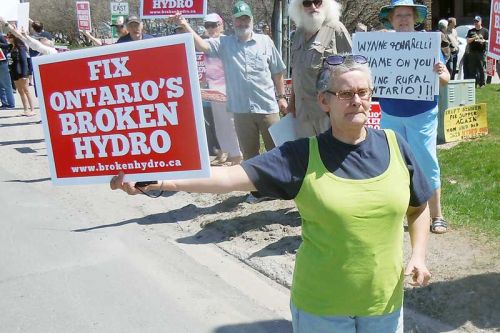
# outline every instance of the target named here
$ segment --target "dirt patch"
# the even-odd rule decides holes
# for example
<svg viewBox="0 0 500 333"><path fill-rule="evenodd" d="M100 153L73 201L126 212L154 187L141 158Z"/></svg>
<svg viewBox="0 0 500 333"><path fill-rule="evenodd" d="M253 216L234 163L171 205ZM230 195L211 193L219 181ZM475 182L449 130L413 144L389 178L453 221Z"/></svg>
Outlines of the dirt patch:
<svg viewBox="0 0 500 333"><path fill-rule="evenodd" d="M274 200L251 204L245 203L246 193L237 193L232 195L185 194L185 205L162 215L162 222L176 222L185 236L176 240L182 243L214 243L222 249L238 258L252 267L284 285L290 287L296 251L300 245L300 217L293 201ZM426 288L412 289L411 287L406 289L405 307L447 325L448 331L465 332L500 332L500 260L498 242L489 241L484 237L469 234L464 230L452 230L444 235L431 235L428 254L428 265L433 275L432 284ZM437 332L442 330L419 327L419 321L412 318L405 318L405 332ZM410 246L408 233L405 231L405 255L408 260Z"/></svg>

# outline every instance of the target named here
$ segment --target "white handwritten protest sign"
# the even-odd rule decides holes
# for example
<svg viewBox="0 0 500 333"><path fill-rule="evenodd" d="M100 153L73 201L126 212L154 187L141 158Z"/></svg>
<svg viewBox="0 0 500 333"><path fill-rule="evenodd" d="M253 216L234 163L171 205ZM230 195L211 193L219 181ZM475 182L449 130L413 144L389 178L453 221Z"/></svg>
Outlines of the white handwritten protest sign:
<svg viewBox="0 0 500 333"><path fill-rule="evenodd" d="M4 20L9 21L17 21L18 19L18 8L20 1L18 0L1 0L0 3L0 15Z"/></svg>
<svg viewBox="0 0 500 333"><path fill-rule="evenodd" d="M85 184L109 182L111 176L123 170L127 175L127 180L137 181L207 177L210 173L210 168L193 39L191 33L80 50L34 58L33 63L52 179L55 184ZM62 80L55 73L71 73ZM175 62L165 62L164 59L175 59Z"/></svg>
<svg viewBox="0 0 500 333"><path fill-rule="evenodd" d="M374 96L399 99L420 100L433 100L435 95L439 94L439 83L437 74L433 70L433 66L440 60L440 34L435 32L426 33L422 32L405 33L399 32L357 32L353 38L353 53L367 56L374 80Z"/></svg>

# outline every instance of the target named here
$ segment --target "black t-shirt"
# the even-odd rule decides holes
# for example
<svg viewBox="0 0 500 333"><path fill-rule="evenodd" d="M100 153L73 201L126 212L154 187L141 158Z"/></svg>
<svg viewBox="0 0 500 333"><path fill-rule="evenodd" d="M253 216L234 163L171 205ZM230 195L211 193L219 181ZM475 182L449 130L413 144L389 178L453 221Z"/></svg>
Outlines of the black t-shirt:
<svg viewBox="0 0 500 333"><path fill-rule="evenodd" d="M469 51L472 52L478 52L482 53L486 52L487 42L489 38L489 33L487 29L483 27L481 29L477 29L473 28L468 31L466 38L471 38L475 36L482 36L483 42L478 41L474 41L469 44Z"/></svg>
<svg viewBox="0 0 500 333"><path fill-rule="evenodd" d="M260 195L288 200L295 198L300 190L307 171L309 155L309 138L288 142L268 152L250 159L242 163L243 168L258 191ZM332 135L331 129L317 136L320 156L323 163L330 172L339 177L349 179L367 179L375 177L383 173L389 165L390 155L388 142L384 131L367 128L367 136L364 141L356 145L347 144L335 139ZM408 168L410 176L410 206L417 207L425 203L432 194L432 190L408 145L404 139L396 133L397 141L402 156Z"/></svg>

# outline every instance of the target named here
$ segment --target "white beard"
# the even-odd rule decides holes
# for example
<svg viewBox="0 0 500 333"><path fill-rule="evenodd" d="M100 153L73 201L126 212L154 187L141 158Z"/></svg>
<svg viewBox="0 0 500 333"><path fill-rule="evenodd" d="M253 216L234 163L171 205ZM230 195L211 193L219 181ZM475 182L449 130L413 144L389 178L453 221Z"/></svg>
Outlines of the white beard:
<svg viewBox="0 0 500 333"><path fill-rule="evenodd" d="M252 23L246 28L234 28L235 34L238 38L242 37L246 37L250 36L253 31L253 23Z"/></svg>
<svg viewBox="0 0 500 333"><path fill-rule="evenodd" d="M315 13L312 15L307 14L303 13L302 22L302 26L306 32L310 33L314 33L318 31L321 27L325 21L326 17L326 15L324 11L320 11L319 13Z"/></svg>

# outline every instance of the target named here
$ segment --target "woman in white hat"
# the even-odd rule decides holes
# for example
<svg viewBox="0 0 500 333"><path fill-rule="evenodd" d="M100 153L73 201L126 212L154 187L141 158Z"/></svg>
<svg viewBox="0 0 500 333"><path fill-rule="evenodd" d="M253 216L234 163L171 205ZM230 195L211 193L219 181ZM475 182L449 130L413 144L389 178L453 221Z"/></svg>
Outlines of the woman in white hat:
<svg viewBox="0 0 500 333"><path fill-rule="evenodd" d="M440 201L441 195L440 172L437 156L436 148L438 117L438 94L433 101L423 101L386 98L380 98L380 104L382 111L381 127L395 130L407 140L434 191L428 203L431 217L430 226L431 231L435 233L443 233L447 231L448 225L442 214ZM427 9L425 5L414 4L413 0L392 0L391 5L382 7L379 14L379 18L386 28L395 30L397 32L414 32L416 26L424 23L427 16ZM450 75L445 65L444 57L441 53L441 62L435 64L434 70L439 76L440 85L446 85L449 81Z"/></svg>

